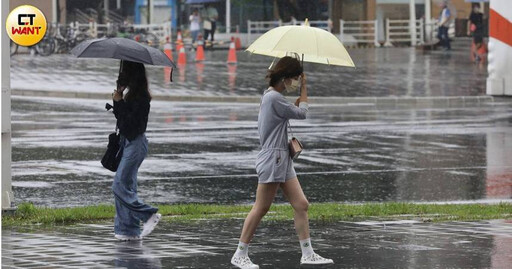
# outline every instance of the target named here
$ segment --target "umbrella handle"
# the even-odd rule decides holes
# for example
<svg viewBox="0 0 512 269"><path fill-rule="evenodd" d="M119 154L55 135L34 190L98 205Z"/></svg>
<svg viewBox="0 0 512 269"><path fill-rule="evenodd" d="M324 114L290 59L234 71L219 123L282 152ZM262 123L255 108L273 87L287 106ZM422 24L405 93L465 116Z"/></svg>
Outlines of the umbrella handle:
<svg viewBox="0 0 512 269"><path fill-rule="evenodd" d="M175 68L171 67L170 78L170 82L173 82L172 76L173 74L173 69Z"/></svg>

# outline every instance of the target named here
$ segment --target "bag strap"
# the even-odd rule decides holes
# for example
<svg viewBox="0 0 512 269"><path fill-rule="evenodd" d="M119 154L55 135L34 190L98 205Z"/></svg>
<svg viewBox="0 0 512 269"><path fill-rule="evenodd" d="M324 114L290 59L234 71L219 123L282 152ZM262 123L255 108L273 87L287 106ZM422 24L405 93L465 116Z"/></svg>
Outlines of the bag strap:
<svg viewBox="0 0 512 269"><path fill-rule="evenodd" d="M290 123L288 119L288 123L287 121L290 132L292 139L294 136L293 135L293 131Z"/></svg>

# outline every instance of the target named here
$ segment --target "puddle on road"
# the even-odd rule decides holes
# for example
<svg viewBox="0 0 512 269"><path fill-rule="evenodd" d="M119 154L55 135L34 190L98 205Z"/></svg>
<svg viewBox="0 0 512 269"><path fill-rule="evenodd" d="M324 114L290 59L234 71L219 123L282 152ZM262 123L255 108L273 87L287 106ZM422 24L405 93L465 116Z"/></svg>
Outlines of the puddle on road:
<svg viewBox="0 0 512 269"><path fill-rule="evenodd" d="M512 112L508 107L500 106L479 108L416 110L356 110L344 107L321 106L313 108L309 120L292 122L306 149L295 166L306 194L311 202L412 201L441 201L495 199L510 199L512 195L512 154L505 149L512 147L512 138L509 118ZM227 107L223 104L191 103L171 103L154 101L152 107L147 135L150 142L149 155L140 168L139 179L140 197L151 203L253 203L257 181L254 166L258 145L256 125L257 104L234 104ZM110 187L114 174L102 168L99 161L106 146L106 138L115 123L113 116L103 110L104 100L38 99L14 97L12 122L13 130L13 184L17 203L27 201L49 206L72 206L113 202ZM280 194L276 201L285 201Z"/></svg>

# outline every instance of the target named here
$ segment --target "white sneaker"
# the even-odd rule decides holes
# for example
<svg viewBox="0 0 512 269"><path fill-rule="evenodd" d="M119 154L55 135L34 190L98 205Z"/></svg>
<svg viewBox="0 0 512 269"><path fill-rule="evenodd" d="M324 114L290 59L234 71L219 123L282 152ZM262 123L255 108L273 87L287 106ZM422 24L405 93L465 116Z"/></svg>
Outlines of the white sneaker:
<svg viewBox="0 0 512 269"><path fill-rule="evenodd" d="M235 266L242 269L259 269L259 266L253 263L252 262L248 256L247 255L245 256L233 256L231 260L231 263Z"/></svg>
<svg viewBox="0 0 512 269"><path fill-rule="evenodd" d="M155 213L144 223L142 232L141 233L140 237L144 237L149 235L154 229L161 218L161 214L157 213Z"/></svg>
<svg viewBox="0 0 512 269"><path fill-rule="evenodd" d="M134 241L141 240L141 237L139 236L131 236L125 235L115 234L115 238L122 241Z"/></svg>
<svg viewBox="0 0 512 269"><path fill-rule="evenodd" d="M307 256L302 256L301 259L300 264L303 265L313 265L328 264L332 264L334 263L332 259L328 259L324 258L319 255L315 253L311 254L313 255Z"/></svg>

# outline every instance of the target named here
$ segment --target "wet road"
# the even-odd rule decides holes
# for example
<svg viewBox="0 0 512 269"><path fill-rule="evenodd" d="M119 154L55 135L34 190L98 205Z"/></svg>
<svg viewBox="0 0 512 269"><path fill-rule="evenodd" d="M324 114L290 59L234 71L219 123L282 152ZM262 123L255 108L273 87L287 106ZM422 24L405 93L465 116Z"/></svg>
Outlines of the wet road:
<svg viewBox="0 0 512 269"><path fill-rule="evenodd" d="M168 268L231 268L230 260L237 243L243 220L229 221L201 221L191 225L160 223L151 236L141 242L130 242L126 243L115 241L112 233L113 225L104 223L53 227L49 229L31 228L3 230L2 251L2 268L149 268L153 269ZM508 269L512 261L512 224L507 221L496 221L432 223L419 223L415 221L380 221L321 223L312 223L312 245L318 253L334 260L334 266L312 268L481 268ZM263 268L299 268L300 248L294 233L292 220L278 223L262 222L249 249L252 260Z"/></svg>
<svg viewBox="0 0 512 269"><path fill-rule="evenodd" d="M310 64L306 63L305 68L308 78L311 96L463 96L485 95L486 68L480 68L469 61L469 53L463 49L452 51L448 56L440 52L424 52L409 48L381 48L377 49L353 49L349 52L358 69ZM174 71L174 83L169 82L170 68L147 66L151 91L158 95L198 95L205 96L218 95L251 96L258 95L266 88L265 75L272 59L268 57L253 55L243 52L238 53L238 65L226 65L227 51L207 51L205 63L193 63L194 56L193 52L188 52L188 63ZM117 79L118 61L105 59L77 59L69 55L53 55L49 57L32 57L28 55L16 55L11 58L11 88L18 89L76 92L111 92ZM458 41L463 46L466 40Z"/></svg>
<svg viewBox="0 0 512 269"><path fill-rule="evenodd" d="M346 202L379 201L436 201L512 199L512 141L512 107L508 101L479 107L420 109L376 109L372 107L345 105L312 105L308 120L292 122L296 134L307 148L295 166L306 194L311 202L335 201ZM258 104L230 103L178 103L153 101L148 127L149 155L140 168L139 179L139 194L146 202L157 203L199 202L204 203L253 203L257 181L253 166L258 149L258 139L256 125ZM107 135L115 128L114 116L103 109L105 100L13 97L12 105L13 183L16 203L25 202L53 206L74 206L113 202L110 185L114 174L101 167L100 160L106 146ZM276 201L284 201L281 193Z"/></svg>

